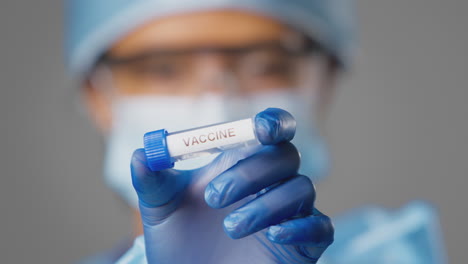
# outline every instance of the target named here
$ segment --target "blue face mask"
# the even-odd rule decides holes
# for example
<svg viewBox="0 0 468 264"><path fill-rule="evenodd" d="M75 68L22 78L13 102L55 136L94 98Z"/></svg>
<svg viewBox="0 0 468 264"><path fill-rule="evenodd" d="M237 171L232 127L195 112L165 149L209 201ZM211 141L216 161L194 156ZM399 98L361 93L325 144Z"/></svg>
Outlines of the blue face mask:
<svg viewBox="0 0 468 264"><path fill-rule="evenodd" d="M289 111L297 120L296 136L292 141L296 146L301 154L301 164L300 173L309 176L314 180L319 179L327 174L329 165L328 153L324 144L317 132L314 121L316 117L313 113L315 105L313 98L302 96L288 92L275 92L277 93L257 94L239 98L227 97L209 94L197 97L163 96L148 96L121 98L115 102L113 110L113 126L107 144L107 151L104 168L104 173L107 184L133 207L138 208L138 199L132 185L129 165L131 156L134 150L143 146L142 138L146 132L164 128L170 131L177 131L210 124L235 120L250 117L269 107L277 107ZM205 166L217 156L212 155L176 163L175 169L189 170Z"/></svg>

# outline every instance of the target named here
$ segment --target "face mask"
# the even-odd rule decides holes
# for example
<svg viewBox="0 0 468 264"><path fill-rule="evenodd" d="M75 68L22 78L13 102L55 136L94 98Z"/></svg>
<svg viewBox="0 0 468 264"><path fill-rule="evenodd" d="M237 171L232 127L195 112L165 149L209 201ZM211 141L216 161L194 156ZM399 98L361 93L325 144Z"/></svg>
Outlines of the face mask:
<svg viewBox="0 0 468 264"><path fill-rule="evenodd" d="M328 157L323 143L315 131L312 111L314 103L312 99L307 101L300 96L285 92L260 94L239 98L229 98L210 94L198 97L164 96L154 96L126 97L117 99L113 107L113 127L107 143L107 152L104 167L104 173L107 184L131 205L137 208L138 200L136 193L132 186L129 166L132 153L135 149L143 147L143 135L147 132L164 128L170 132L172 132L217 123L252 117L257 113L270 107L277 107L287 110L296 118L298 126L293 142L301 153L301 168L299 172L305 175L309 175L316 179L324 175L328 167ZM188 170L201 167L212 161L217 155L211 155L175 163L175 169Z"/></svg>
<svg viewBox="0 0 468 264"><path fill-rule="evenodd" d="M139 96L125 97L117 99L113 106L113 126L107 141L107 151L104 166L104 174L106 183L128 203L137 208L138 204L138 198L131 182L130 169L130 162L133 151L143 147L143 135L147 132L162 129L172 132L225 121L226 114L222 99L217 96L208 95L201 97L159 96ZM211 155L176 163L174 168L184 170L194 169L207 164L217 156Z"/></svg>

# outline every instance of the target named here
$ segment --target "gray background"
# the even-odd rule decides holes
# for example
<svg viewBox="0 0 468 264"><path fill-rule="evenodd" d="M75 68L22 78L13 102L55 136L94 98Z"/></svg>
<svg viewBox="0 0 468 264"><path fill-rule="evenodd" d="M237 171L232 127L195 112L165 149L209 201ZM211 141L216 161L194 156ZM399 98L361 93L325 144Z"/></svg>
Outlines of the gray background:
<svg viewBox="0 0 468 264"><path fill-rule="evenodd" d="M394 0L390 1L360 0L359 7L361 34L361 47L353 73L345 79L330 116L328 128L334 160L333 176L318 186L318 204L322 210L332 215L365 204L375 204L396 208L414 199L427 199L439 208L446 243L451 263L466 263L466 246L468 213L466 189L468 185L468 105L467 69L468 53L467 19L468 2L461 0ZM0 186L0 263L68 263L110 246L126 234L129 218L124 207L104 185L100 176L103 151L103 140L84 115L78 111L76 86L66 79L62 55L62 3L58 0L26 1L16 0L3 0L0 9L0 117L0 164L2 179Z"/></svg>

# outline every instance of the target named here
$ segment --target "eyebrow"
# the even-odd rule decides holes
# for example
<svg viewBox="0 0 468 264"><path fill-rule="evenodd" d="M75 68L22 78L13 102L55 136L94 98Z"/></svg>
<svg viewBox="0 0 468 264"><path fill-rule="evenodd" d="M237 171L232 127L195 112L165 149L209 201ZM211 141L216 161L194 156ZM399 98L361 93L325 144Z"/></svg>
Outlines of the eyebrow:
<svg viewBox="0 0 468 264"><path fill-rule="evenodd" d="M158 57L175 56L196 53L221 53L234 55L250 51L261 48L273 48L278 49L278 48L294 55L302 55L310 52L323 50L320 44L313 40L306 38L299 47L288 47L287 44L279 40L260 41L260 42L250 44L243 46L233 47L211 46L188 48L158 48L146 50L133 55L123 56L121 57L115 56L109 53L105 53L99 58L98 63L103 63L111 65L119 65L132 63L146 59L150 57Z"/></svg>

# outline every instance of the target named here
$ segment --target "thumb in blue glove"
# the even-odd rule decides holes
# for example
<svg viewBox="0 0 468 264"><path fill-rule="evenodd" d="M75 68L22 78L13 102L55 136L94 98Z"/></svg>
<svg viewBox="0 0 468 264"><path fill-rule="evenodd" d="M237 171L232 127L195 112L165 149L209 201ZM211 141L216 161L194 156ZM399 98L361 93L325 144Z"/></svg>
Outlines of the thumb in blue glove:
<svg viewBox="0 0 468 264"><path fill-rule="evenodd" d="M296 174L300 163L300 156L295 147L289 142L294 136L295 122L290 114L280 109L268 109L256 115L255 122L258 138L262 145L254 148L240 148L222 153L210 164L202 168L190 171L179 171L171 169L152 173L147 166L144 151L140 149L135 152L132 159L132 179L139 198L140 209L144 230L146 252L148 263L214 263L316 263L321 254L333 242L333 227L329 218L314 208L315 188L308 177Z"/></svg>

